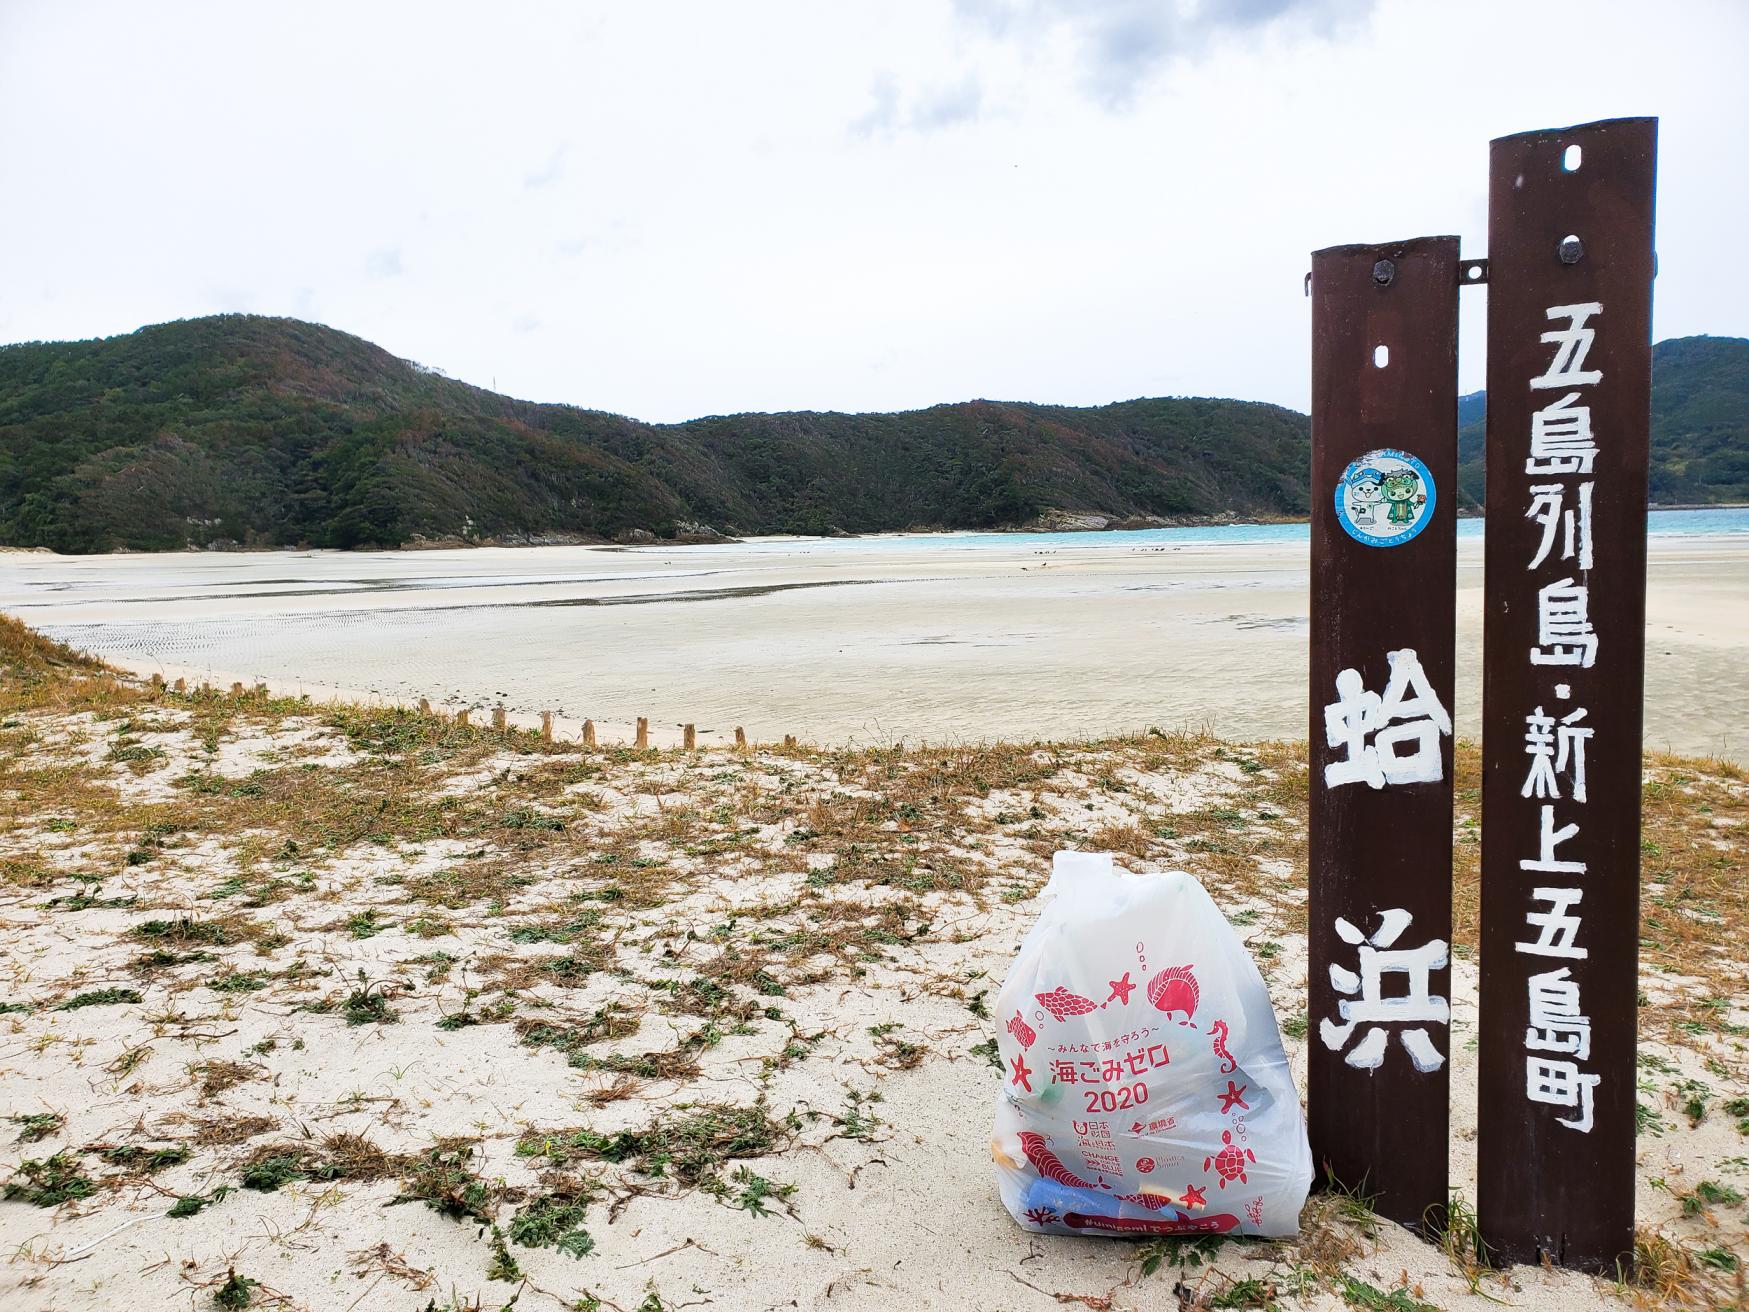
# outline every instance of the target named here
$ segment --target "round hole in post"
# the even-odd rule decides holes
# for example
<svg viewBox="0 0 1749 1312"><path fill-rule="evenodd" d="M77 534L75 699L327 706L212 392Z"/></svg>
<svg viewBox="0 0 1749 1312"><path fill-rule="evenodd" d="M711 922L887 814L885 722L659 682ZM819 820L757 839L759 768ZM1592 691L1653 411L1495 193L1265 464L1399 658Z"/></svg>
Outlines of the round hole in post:
<svg viewBox="0 0 1749 1312"><path fill-rule="evenodd" d="M1581 168L1583 154L1581 146L1577 144L1571 144L1566 147L1562 154L1562 169L1567 172L1576 172Z"/></svg>
<svg viewBox="0 0 1749 1312"><path fill-rule="evenodd" d="M1482 266L1477 263L1472 263L1466 267L1466 278L1470 281L1476 281L1480 279L1482 275Z"/></svg>
<svg viewBox="0 0 1749 1312"><path fill-rule="evenodd" d="M1569 234L1561 239L1558 248L1558 258L1563 265L1575 265L1583 258L1584 252L1583 242L1577 235Z"/></svg>
<svg viewBox="0 0 1749 1312"><path fill-rule="evenodd" d="M1387 345L1379 344L1374 349L1372 359L1374 366L1381 369L1388 367L1389 361L1389 349Z"/></svg>

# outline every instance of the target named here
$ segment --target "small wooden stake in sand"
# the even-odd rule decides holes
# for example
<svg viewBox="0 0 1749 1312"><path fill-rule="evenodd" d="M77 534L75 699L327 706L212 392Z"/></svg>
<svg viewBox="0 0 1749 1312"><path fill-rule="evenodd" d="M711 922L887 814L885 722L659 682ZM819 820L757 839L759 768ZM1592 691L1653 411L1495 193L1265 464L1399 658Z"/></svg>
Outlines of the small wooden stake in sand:
<svg viewBox="0 0 1749 1312"><path fill-rule="evenodd" d="M456 724L461 727L465 727L469 726L470 712L469 708L463 708L457 713L456 720Z"/></svg>
<svg viewBox="0 0 1749 1312"><path fill-rule="evenodd" d="M648 737L648 717L638 717L636 723L635 747L639 749L647 749L649 744Z"/></svg>
<svg viewBox="0 0 1749 1312"><path fill-rule="evenodd" d="M174 682L173 687L176 692L181 693L186 692L186 679L182 677L178 677Z"/></svg>
<svg viewBox="0 0 1749 1312"><path fill-rule="evenodd" d="M540 731L542 739L547 742L551 742L553 738L552 722L553 718L551 711L541 711L541 727Z"/></svg>
<svg viewBox="0 0 1749 1312"><path fill-rule="evenodd" d="M592 719L586 719L583 724L582 733L582 742L585 747L593 748L597 745L595 725Z"/></svg>
<svg viewBox="0 0 1749 1312"><path fill-rule="evenodd" d="M160 673L153 673L150 677L150 684L156 690L160 690L164 687L165 681L163 677Z"/></svg>
<svg viewBox="0 0 1749 1312"><path fill-rule="evenodd" d="M506 726L506 716L505 709L501 706L492 708L491 725L494 730L503 731Z"/></svg>
<svg viewBox="0 0 1749 1312"><path fill-rule="evenodd" d="M797 746L797 741L794 735L786 734L784 738L784 746L787 748L793 748Z"/></svg>
<svg viewBox="0 0 1749 1312"><path fill-rule="evenodd" d="M244 695L244 687L240 681L232 683L231 694L234 697L240 697Z"/></svg>
<svg viewBox="0 0 1749 1312"><path fill-rule="evenodd" d="M425 698L420 698L418 704L419 712L423 715L429 715L431 711L430 702Z"/></svg>
<svg viewBox="0 0 1749 1312"><path fill-rule="evenodd" d="M735 745L738 750L745 750L747 746L747 741L744 728L740 726L736 726L734 731L735 739Z"/></svg>
<svg viewBox="0 0 1749 1312"><path fill-rule="evenodd" d="M694 750L696 746L696 733L695 726L691 723L683 725L683 741L685 750Z"/></svg>

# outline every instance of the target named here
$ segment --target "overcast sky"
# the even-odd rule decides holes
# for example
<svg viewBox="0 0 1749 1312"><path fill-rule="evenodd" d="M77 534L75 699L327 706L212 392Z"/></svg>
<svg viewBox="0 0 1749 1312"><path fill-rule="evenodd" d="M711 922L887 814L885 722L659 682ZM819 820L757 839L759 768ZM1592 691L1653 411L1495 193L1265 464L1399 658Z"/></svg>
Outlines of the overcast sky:
<svg viewBox="0 0 1749 1312"><path fill-rule="evenodd" d="M1662 116L1655 336L1749 333L1749 75L1749 5L1740 0L1476 0L1460 4L1355 0L999 0L520 4L0 3L0 341L85 338L223 310L289 315L337 326L480 386L664 421L750 409L894 409L978 397L1088 404L1159 394L1223 395L1308 405L1307 252L1324 245L1454 231L1483 255L1489 137L1619 115ZM1464 294L1463 388L1482 386L1483 291Z"/></svg>

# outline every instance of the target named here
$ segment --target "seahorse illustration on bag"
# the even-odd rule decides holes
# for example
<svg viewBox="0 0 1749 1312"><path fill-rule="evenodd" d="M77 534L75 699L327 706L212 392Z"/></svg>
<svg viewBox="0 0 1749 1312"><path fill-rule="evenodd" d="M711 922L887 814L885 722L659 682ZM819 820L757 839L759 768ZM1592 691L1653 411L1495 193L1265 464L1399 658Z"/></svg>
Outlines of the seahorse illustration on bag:
<svg viewBox="0 0 1749 1312"><path fill-rule="evenodd" d="M1224 1075L1233 1073L1237 1068L1237 1063L1225 1045L1229 1032L1229 1028L1225 1020L1216 1020L1211 1027L1212 1045L1214 1053L1222 1059L1224 1063L1219 1072Z"/></svg>

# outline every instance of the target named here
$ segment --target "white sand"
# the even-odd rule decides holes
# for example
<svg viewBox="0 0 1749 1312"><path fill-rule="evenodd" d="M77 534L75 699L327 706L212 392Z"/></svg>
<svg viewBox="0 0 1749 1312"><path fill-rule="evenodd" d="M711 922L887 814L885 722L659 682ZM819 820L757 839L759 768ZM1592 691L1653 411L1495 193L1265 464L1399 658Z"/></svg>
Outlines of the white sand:
<svg viewBox="0 0 1749 1312"><path fill-rule="evenodd" d="M759 1016L701 1052L696 1076L639 1081L632 1095L597 1106L589 1097L613 1078L518 1042L503 1020L447 1033L434 1023L459 1009L481 959L512 946L510 928L552 916L603 881L588 848L660 808L709 814L741 797L825 798L867 794L864 775L840 776L822 759L706 752L684 758L591 759L593 805L569 817L590 840L571 857L505 854L532 878L505 907L457 914L449 934L417 938L402 883L459 861L464 845L444 840L354 847L252 871L308 869L309 885L254 914L288 936L281 947L221 947L215 963L142 974L126 964L141 950L127 928L174 907L214 916L213 884L248 869L233 835L177 841L142 866L123 865L116 838L95 845L46 816L12 813L0 827L0 856L65 872L112 869L92 894L137 896L134 907L57 910L40 889L0 886L0 991L33 1010L0 1017L0 1117L56 1112L66 1120L41 1142L0 1142L0 1179L24 1160L70 1149L98 1177L102 1144L199 1142L202 1123L261 1116L251 1139L199 1147L192 1161L56 1209L0 1203L0 1306L9 1311L209 1306L228 1265L265 1284L253 1304L313 1310L477 1307L560 1308L662 1309L1181 1308L1174 1282L1211 1295L1247 1276L1276 1281L1284 1308L1342 1308L1327 1282L1291 1299L1285 1289L1309 1250L1293 1244L1227 1245L1213 1268L1141 1275L1129 1243L1028 1236L1001 1211L990 1176L988 1130L997 1077L973 1047L992 1026L967 1003L997 985L1036 910L1044 859L1014 832L985 832L984 815L1036 808L1042 824L1084 831L1214 806L1242 806L1254 779L1222 757L1185 769L1141 769L1115 751L1091 751L1037 789L998 789L966 801L967 831L950 838L955 862L991 883L985 899L932 890L915 898L932 931L865 956L866 967L789 984L778 1021ZM648 1125L700 1101L746 1106L763 1096L774 1117L796 1112L794 1144L741 1165L796 1191L767 1216L596 1163L625 1205L591 1207L592 1254L512 1247L528 1282L490 1280L479 1226L394 1200L397 1183L294 1181L273 1194L238 1190L191 1219L167 1217L173 1199L237 1181L241 1162L260 1145L363 1132L390 1153L422 1153L438 1135L481 1140L480 1174L514 1189L536 1189L538 1161L514 1152L528 1130L586 1125L601 1133ZM618 966L573 989L537 984L521 998L521 1012L572 1025L616 999L647 1007L650 980L690 974L728 945L714 930L740 913L765 934L803 925L820 900L797 895L821 853L797 864L790 820L761 826L729 856L647 845L678 871L672 900L651 908L603 903ZM1739 1208L1685 1218L1679 1200L1704 1178L1749 1188L1741 1135L1719 1104L1744 1094L1740 1043L1722 1036L1644 1044L1645 1098L1665 1127L1639 1140L1636 1206L1641 1225L1743 1251ZM208 754L169 709L143 730L167 755L137 773L104 754L121 727L82 715L30 714L6 769L22 774L56 761L136 801L193 767L227 778L311 760L344 771L354 756L340 735L305 716L251 726ZM1346 1276L1453 1310L1504 1306L1579 1312L1612 1297L1612 1285L1576 1273L1519 1268L1471 1288L1438 1250L1387 1224L1340 1263ZM1270 860L1248 893L1203 874L1227 914L1242 911L1280 1016L1304 1014L1305 939L1290 926L1303 893L1290 861ZM1453 1185L1473 1198L1475 970L1460 958L1453 969ZM360 973L405 983L397 1024L352 1026L299 1005L349 985ZM495 752L462 768L433 767L433 793L510 798L516 757ZM633 1053L682 1041L673 1014L648 1010L637 1032L602 1048ZM877 1024L927 1049L915 1070L882 1069ZM141 988L142 1003L54 1010L70 993L117 985ZM260 992L215 993L204 982L227 969L282 972ZM1708 1085L1713 1112L1695 1129L1676 1111L1684 1078ZM204 1062L244 1061L246 1078L217 1095L202 1092ZM840 1121L852 1097L879 1093L869 1133L852 1137ZM379 908L387 927L363 940L343 924L363 908ZM900 889L847 884L832 895L878 904ZM1648 973L1654 1003L1690 986ZM562 949L534 942L510 949L536 960ZM1302 1090L1305 1040L1288 1042ZM455 959L448 973L428 974L431 952ZM801 1038L803 1054L762 1073Z"/></svg>
<svg viewBox="0 0 1749 1312"><path fill-rule="evenodd" d="M695 722L704 742L725 742L739 724L757 741L871 742L1067 739L1158 727L1205 727L1230 738L1305 737L1307 568L1305 545L1111 546L1093 537L1000 541L945 535L841 542L773 541L714 547L620 549L571 547L406 553L297 553L10 557L0 571L0 609L129 668L323 693L561 713L567 730L587 715L603 726L603 741L628 736L635 717L650 716L656 743L677 741L680 723ZM1651 538L1646 741L1652 748L1749 760L1749 537ZM1478 733L1481 543L1467 538L1460 547L1458 732Z"/></svg>

